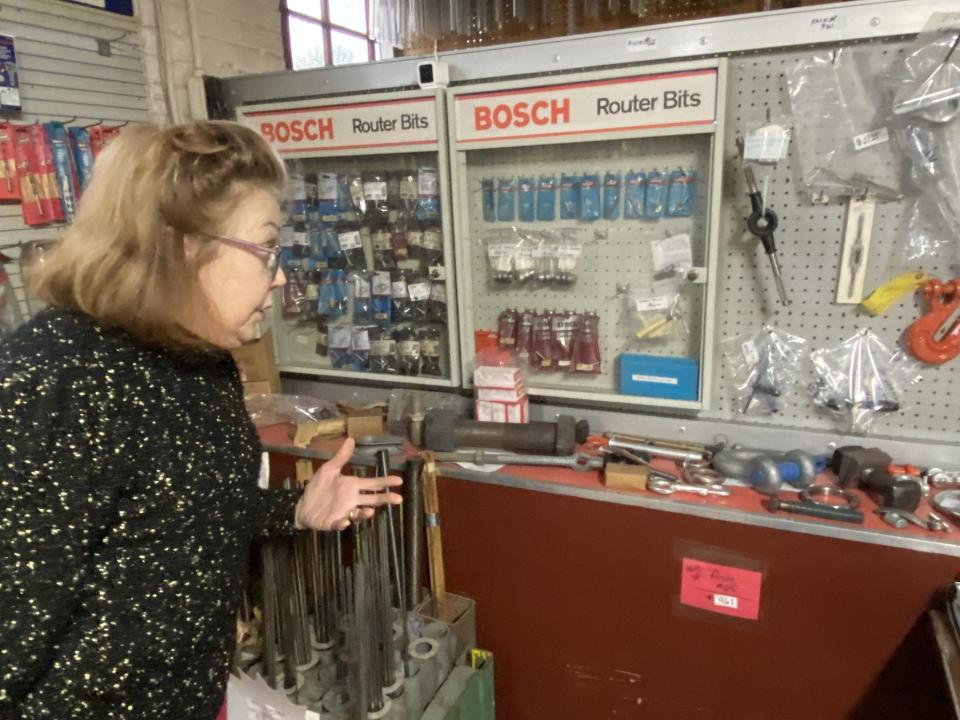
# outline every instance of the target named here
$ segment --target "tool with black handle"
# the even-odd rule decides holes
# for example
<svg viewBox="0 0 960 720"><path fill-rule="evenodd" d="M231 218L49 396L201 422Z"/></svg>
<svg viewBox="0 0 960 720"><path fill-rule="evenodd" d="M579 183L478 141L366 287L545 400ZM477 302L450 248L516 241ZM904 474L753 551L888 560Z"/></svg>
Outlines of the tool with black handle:
<svg viewBox="0 0 960 720"><path fill-rule="evenodd" d="M780 301L782 305L789 306L790 302L787 295L780 268L774 234L778 226L778 219L776 214L773 210L764 207L763 198L757 186L752 168L747 166L745 172L752 211L746 222L749 232L759 238L768 257L775 280Z"/></svg>

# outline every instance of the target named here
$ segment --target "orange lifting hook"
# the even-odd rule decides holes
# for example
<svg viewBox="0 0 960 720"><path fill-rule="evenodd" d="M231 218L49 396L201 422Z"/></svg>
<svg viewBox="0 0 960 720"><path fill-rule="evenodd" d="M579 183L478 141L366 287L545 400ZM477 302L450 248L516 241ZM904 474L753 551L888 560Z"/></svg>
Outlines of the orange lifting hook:
<svg viewBox="0 0 960 720"><path fill-rule="evenodd" d="M929 307L928 312L913 323L907 331L907 344L912 354L923 362L930 364L943 364L960 354L960 280L956 279L946 283L931 279L923 286L922 291Z"/></svg>

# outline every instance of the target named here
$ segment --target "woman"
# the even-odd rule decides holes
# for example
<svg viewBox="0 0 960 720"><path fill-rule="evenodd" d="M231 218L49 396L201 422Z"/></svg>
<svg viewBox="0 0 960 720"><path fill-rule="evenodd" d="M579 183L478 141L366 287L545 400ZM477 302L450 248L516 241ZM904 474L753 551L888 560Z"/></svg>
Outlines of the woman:
<svg viewBox="0 0 960 720"><path fill-rule="evenodd" d="M339 474L353 451L349 439L300 492L259 489L261 455L258 437L246 413L236 367L226 350L254 340L271 302L271 291L284 284L277 248L285 170L257 133L233 123L202 122L166 129L146 125L127 129L101 157L76 219L57 250L35 277L36 292L52 306L0 344L0 716L3 720L51 718L214 719L222 699L234 635L237 582L255 535L305 528L336 531L373 512L372 506L402 501L383 486L399 486L400 479L363 480Z"/></svg>

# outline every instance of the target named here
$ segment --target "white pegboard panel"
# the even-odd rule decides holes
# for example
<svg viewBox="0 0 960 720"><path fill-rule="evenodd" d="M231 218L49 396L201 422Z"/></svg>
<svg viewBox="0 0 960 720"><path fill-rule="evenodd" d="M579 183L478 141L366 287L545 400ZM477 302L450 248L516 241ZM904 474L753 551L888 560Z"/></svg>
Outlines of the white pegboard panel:
<svg viewBox="0 0 960 720"><path fill-rule="evenodd" d="M832 49L820 47L815 51L769 53L732 57L729 67L724 195L719 252L720 273L716 325L716 341L758 330L766 323L809 340L812 349L834 346L866 326L894 349L907 327L923 312L918 297L907 297L882 316L874 319L855 306L834 304L846 204L813 205L798 190L799 173L795 163L796 143L791 143L791 155L774 169L758 171L758 184L766 186L766 203L781 218L776 238L786 286L793 304L785 309L779 304L768 262L757 240L746 231L745 218L750 212L742 164L735 156L735 140L745 127L764 122L768 108L773 116L790 110L784 87L784 72L803 58ZM906 392L904 411L880 419L871 431L875 434L922 440L955 440L960 426L953 403L953 386L960 378L960 362L925 369L922 381ZM905 236L905 214L910 208L910 199L877 205L865 287L867 292L906 267L898 261ZM761 419L745 418L737 412L729 370L721 354L717 355L719 371L711 410L702 414L703 418L812 429L838 429L837 420L807 402L791 405L780 415ZM898 59L904 44L886 41L857 45L857 51L870 53L873 67ZM942 278L954 277L950 267L926 263L923 269Z"/></svg>
<svg viewBox="0 0 960 720"><path fill-rule="evenodd" d="M470 252L471 287L464 290L470 298L475 329L496 329L497 317L503 309L594 311L600 316L602 371L600 375L532 372L528 384L532 387L615 393L617 384L615 357L626 350L663 355L699 357L703 285L687 284L681 303L691 334L679 340L640 343L631 340L626 295L617 291L617 285L632 288L648 286L653 275L649 241L681 233L690 233L696 266L706 264L705 251L707 202L706 183L710 168L711 135L701 134L669 137L616 140L471 151L466 154L470 237L457 239L460 252ZM693 217L652 220L627 220L622 217L623 193L621 189L620 219L585 221L559 219L560 190L557 197L557 219L551 222L485 222L483 218L481 180L553 175L559 184L561 175L598 174L602 182L605 172L618 172L623 179L628 171L670 171L681 168L697 173ZM576 283L568 287L525 285L499 285L492 280L486 255L486 240L498 231L508 231L514 225L521 230L554 230L574 228L585 247L578 264Z"/></svg>

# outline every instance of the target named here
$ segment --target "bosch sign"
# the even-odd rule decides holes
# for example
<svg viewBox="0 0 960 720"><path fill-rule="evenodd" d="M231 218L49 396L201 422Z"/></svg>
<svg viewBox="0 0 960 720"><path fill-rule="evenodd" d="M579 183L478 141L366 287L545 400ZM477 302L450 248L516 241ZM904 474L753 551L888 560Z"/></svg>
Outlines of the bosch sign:
<svg viewBox="0 0 960 720"><path fill-rule="evenodd" d="M539 126L556 125L570 122L570 98L528 102L522 101L511 104L498 104L494 106L479 105L474 108L475 129L486 130L492 128L505 129L512 126L522 128L532 124Z"/></svg>
<svg viewBox="0 0 960 720"><path fill-rule="evenodd" d="M334 128L332 118L312 118L305 120L296 119L289 121L261 122L259 126L260 133L271 143L277 143L300 142L304 140L310 140L314 141L334 139Z"/></svg>

